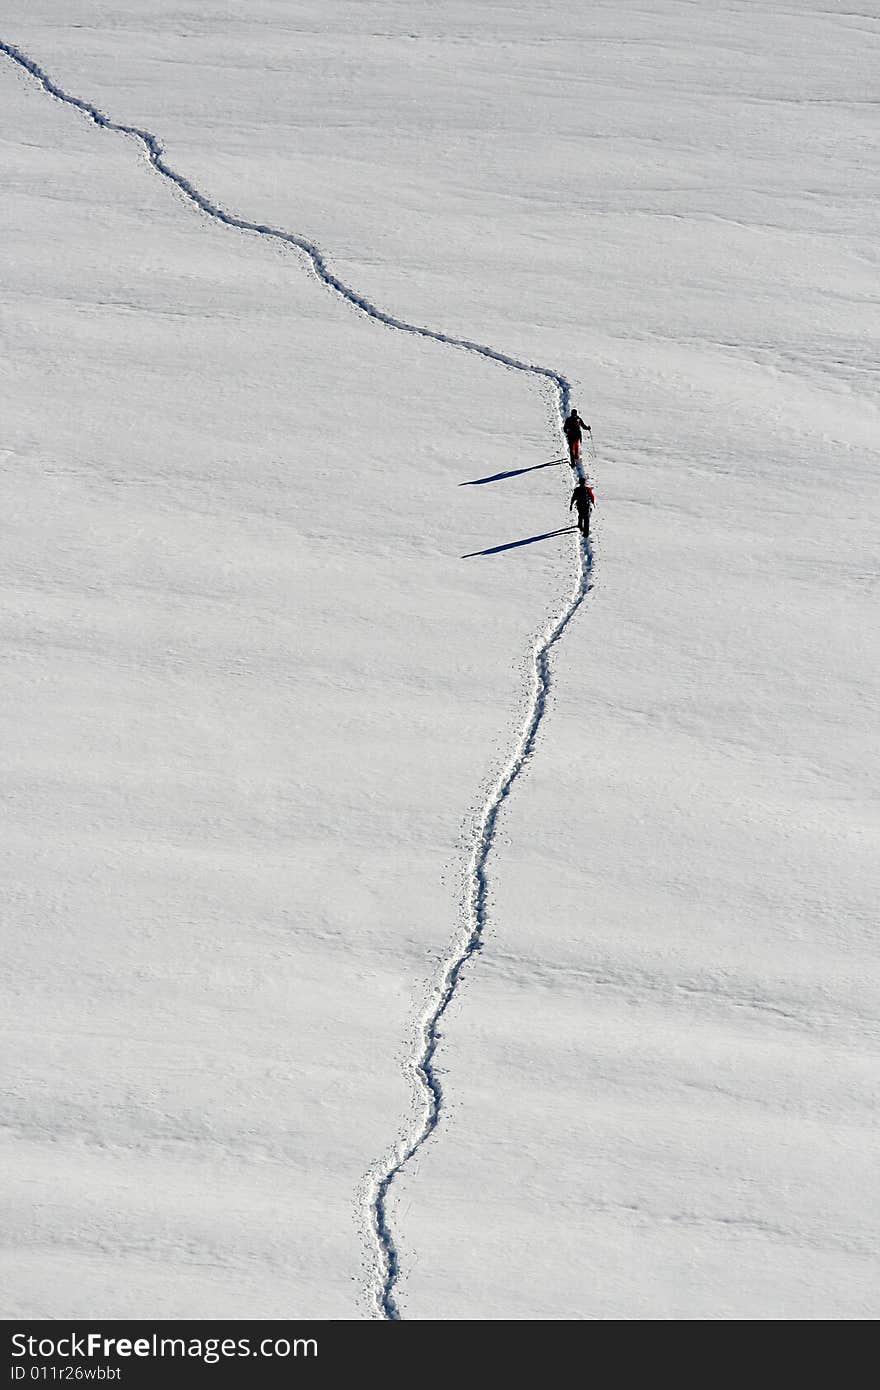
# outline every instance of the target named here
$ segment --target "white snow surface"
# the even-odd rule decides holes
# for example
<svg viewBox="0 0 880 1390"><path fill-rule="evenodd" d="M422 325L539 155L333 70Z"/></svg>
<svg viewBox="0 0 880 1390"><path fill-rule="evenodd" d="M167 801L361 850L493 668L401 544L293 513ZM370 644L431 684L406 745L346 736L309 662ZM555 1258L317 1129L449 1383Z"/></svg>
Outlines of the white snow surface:
<svg viewBox="0 0 880 1390"><path fill-rule="evenodd" d="M65 91L161 139L169 163L219 206L314 241L337 276L392 315L565 373L598 444L593 586L551 655L551 694L530 761L502 808L489 858L486 932L442 1021L436 1065L445 1096L439 1126L389 1189L401 1316L414 1319L875 1318L880 1312L877 640L880 6L769 0L707 5L266 0L5 0L0 39L23 50ZM360 1318L382 1314L370 1185L421 1123L425 1097L408 1070L431 991L466 927L474 836L529 711L532 652L577 583L579 545L570 533L474 556L566 526L570 477L561 454L555 394L533 377L373 322L318 281L305 255L210 220L149 167L138 141L100 129L0 54L2 325L2 807L2 1316Z"/></svg>

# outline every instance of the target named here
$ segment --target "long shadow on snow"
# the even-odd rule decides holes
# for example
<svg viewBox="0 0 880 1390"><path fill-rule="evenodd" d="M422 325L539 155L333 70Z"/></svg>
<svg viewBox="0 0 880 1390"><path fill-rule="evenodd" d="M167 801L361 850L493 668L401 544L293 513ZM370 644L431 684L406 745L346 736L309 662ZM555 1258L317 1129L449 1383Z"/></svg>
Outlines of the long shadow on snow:
<svg viewBox="0 0 880 1390"><path fill-rule="evenodd" d="M538 542L561 535L569 534L579 528L573 526L567 526L549 532L512 542L485 549L478 552L472 552L465 555L460 558L472 558L492 555Z"/></svg>
<svg viewBox="0 0 880 1390"><path fill-rule="evenodd" d="M545 463L515 470L503 472L473 480L464 481L458 486L471 486L482 485L514 477L566 462L564 458L556 458Z"/></svg>

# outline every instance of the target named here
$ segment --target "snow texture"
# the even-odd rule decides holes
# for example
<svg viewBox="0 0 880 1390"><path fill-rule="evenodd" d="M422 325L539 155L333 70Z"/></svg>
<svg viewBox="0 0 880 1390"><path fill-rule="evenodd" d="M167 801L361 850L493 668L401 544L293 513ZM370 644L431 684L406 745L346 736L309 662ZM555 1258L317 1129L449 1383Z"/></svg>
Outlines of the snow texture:
<svg viewBox="0 0 880 1390"><path fill-rule="evenodd" d="M11 0L0 36L8 285L4 316L4 835L0 864L8 946L3 1134L5 1316L552 1318L876 1317L878 994L876 526L878 174L876 128L879 14L826 5L475 6L255 4ZM559 412L574 402L595 427L598 536L589 547L566 525L570 472L559 460Z"/></svg>

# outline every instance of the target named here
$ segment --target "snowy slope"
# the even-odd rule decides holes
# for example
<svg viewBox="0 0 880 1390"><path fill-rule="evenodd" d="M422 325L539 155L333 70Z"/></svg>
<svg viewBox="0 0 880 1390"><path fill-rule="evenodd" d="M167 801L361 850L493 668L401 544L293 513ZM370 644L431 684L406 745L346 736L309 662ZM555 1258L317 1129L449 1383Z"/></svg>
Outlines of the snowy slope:
<svg viewBox="0 0 880 1390"><path fill-rule="evenodd" d="M595 585L553 655L553 695L530 767L500 814L486 937L443 1021L441 1126L388 1194L404 1317L876 1316L876 623L877 15L806 5L588 7L258 4L12 4L1 39L22 46L68 90L162 136L170 161L222 206L316 241L338 275L399 317L565 371L601 443ZM4 315L5 791L3 879L13 952L3 1003L13 1031L4 1119L12 1312L356 1316L368 1311L373 1249L363 1183L420 1113L401 1061L458 922L479 813L528 710L529 649L576 580L577 549L566 535L463 561L458 557L563 526L567 480L555 466L463 489L458 484L555 458L553 393L480 357L372 325L318 283L304 258L203 218L147 168L133 141L95 129L5 61L0 76L7 177L3 245L15 267Z"/></svg>
<svg viewBox="0 0 880 1390"><path fill-rule="evenodd" d="M3 1012L10 1030L4 1109L8 1313L346 1316L363 1307L364 1180L407 1120L413 1100L401 1061L434 965L457 926L461 839L523 691L522 646L572 569L567 537L535 555L515 586L489 574L476 591L459 555L498 538L491 493L457 484L503 468L512 451L544 463L550 446L539 393L490 365L380 330L324 292L298 259L200 220L144 169L129 143L100 132L4 70L9 186L3 241L15 268L5 314L4 533L5 749L4 915L12 930ZM544 528L555 525L560 485L557 469L538 472ZM534 492L503 519L519 535L535 521Z"/></svg>

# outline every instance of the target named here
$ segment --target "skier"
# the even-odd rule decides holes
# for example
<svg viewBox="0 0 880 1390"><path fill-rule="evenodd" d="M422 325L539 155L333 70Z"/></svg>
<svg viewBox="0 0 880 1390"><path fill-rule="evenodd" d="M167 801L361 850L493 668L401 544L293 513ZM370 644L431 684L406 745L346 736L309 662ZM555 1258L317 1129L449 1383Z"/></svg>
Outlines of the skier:
<svg viewBox="0 0 880 1390"><path fill-rule="evenodd" d="M578 517L578 527L586 539L589 535L590 511L595 502L595 498L592 490L584 479L580 479L573 491L570 503L570 512L576 504Z"/></svg>
<svg viewBox="0 0 880 1390"><path fill-rule="evenodd" d="M575 467L580 455L580 448L583 429L590 433L590 426L581 419L576 409L573 408L563 424L563 430L568 442L571 467Z"/></svg>

